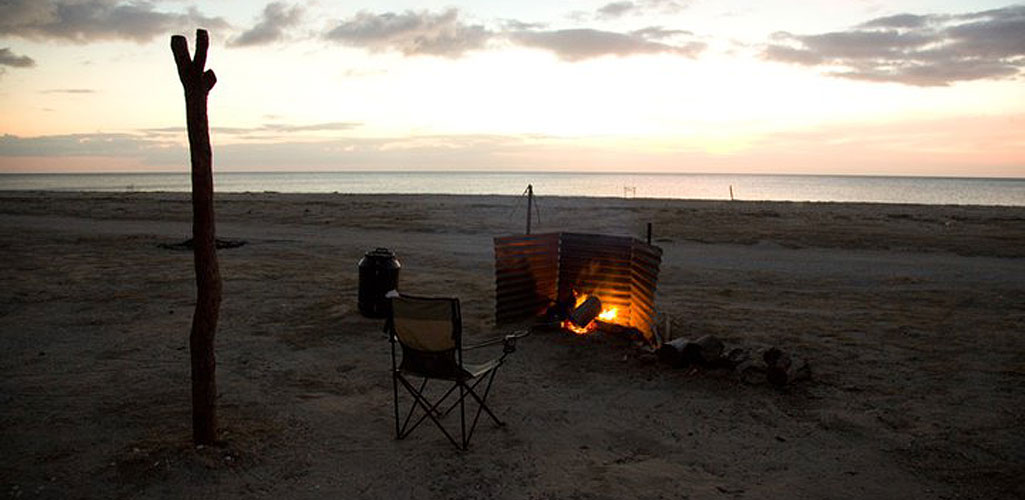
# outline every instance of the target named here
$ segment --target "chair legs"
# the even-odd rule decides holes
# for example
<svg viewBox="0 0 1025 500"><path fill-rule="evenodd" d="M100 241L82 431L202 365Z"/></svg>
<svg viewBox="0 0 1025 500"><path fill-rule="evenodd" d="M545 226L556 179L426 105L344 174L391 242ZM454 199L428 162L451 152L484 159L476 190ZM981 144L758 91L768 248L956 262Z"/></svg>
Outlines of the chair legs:
<svg viewBox="0 0 1025 500"><path fill-rule="evenodd" d="M482 412L486 412L496 425L501 426L505 425L485 404L497 371L497 367L484 375L474 379L469 384L462 380L456 381L433 403L425 396L429 379L424 379L416 386L399 370L393 370L395 426L397 439L402 439L409 435L426 420L430 419L454 446L462 450L467 449ZM460 416L458 441L441 421L458 407ZM400 417L399 384L414 398L404 419ZM469 426L467 428L466 399L472 399L477 405L477 409ZM441 407L458 389L458 397L442 412ZM486 379L482 396L477 394L476 388ZM420 413L419 417L414 419L416 413Z"/></svg>

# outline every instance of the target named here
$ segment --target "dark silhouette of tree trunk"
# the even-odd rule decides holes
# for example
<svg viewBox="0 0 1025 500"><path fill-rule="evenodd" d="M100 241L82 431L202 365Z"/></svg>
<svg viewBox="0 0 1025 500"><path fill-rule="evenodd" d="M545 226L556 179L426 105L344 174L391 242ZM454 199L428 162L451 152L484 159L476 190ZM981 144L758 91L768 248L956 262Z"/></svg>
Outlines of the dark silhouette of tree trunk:
<svg viewBox="0 0 1025 500"><path fill-rule="evenodd" d="M171 47L185 96L188 134L190 148L193 216L193 242L197 296L190 336L193 424L193 440L195 444L213 444L217 439L217 424L215 402L217 392L216 388L214 342L221 299L221 282L215 244L215 228L213 203L212 154L209 136L207 112L207 97L217 80L212 70L204 70L209 42L207 32L201 29L196 31L196 49L194 58L190 58L187 40L184 36L171 36Z"/></svg>

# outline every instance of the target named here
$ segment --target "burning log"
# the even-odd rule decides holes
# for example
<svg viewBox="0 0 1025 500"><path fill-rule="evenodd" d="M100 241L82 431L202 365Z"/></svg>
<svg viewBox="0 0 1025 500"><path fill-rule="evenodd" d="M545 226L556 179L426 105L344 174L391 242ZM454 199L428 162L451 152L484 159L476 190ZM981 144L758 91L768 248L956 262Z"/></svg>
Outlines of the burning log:
<svg viewBox="0 0 1025 500"><path fill-rule="evenodd" d="M777 387L783 387L790 383L806 378L810 378L811 374L809 365L806 361L794 358L787 353L775 347L773 347L763 352L763 358L766 364L766 378L773 385Z"/></svg>
<svg viewBox="0 0 1025 500"><path fill-rule="evenodd" d="M597 325L596 329L601 332L607 334L623 337L634 340L644 340L645 338L643 333L636 328L613 323L605 322L598 319L596 321Z"/></svg>
<svg viewBox="0 0 1025 500"><path fill-rule="evenodd" d="M571 322L581 328L586 327L602 313L602 305L600 299L593 295L588 297L574 308L569 314L569 318Z"/></svg>
<svg viewBox="0 0 1025 500"><path fill-rule="evenodd" d="M603 328L604 331L614 330L610 327L624 328L634 331L639 331L635 328L617 324L617 308L613 307L605 309L599 297L584 294L579 296L574 291L575 301L573 305L565 304L562 315L565 319L561 322L561 326L567 330L580 335L588 334Z"/></svg>

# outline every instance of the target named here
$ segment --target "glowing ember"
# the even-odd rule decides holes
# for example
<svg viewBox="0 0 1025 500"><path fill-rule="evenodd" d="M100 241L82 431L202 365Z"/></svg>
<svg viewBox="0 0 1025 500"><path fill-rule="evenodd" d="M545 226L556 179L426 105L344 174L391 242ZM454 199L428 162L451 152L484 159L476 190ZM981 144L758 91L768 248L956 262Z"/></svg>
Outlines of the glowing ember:
<svg viewBox="0 0 1025 500"><path fill-rule="evenodd" d="M586 335L591 333L597 328L597 324L593 321L585 327L580 327L568 320L561 323L563 328L578 335Z"/></svg>
<svg viewBox="0 0 1025 500"><path fill-rule="evenodd" d="M605 309L599 314L598 319L607 322L612 322L616 319L617 313L618 308L613 307L611 308Z"/></svg>

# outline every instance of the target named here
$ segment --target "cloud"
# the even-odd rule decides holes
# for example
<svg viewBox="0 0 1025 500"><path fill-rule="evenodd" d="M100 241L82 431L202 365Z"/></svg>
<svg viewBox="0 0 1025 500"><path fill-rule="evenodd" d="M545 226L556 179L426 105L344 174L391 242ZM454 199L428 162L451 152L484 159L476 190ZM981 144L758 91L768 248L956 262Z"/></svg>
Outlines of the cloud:
<svg viewBox="0 0 1025 500"><path fill-rule="evenodd" d="M459 11L453 8L437 14L409 11L399 14L393 13L375 14L362 11L350 19L342 21L324 35L326 39L350 46L365 48L374 52L394 50L408 56L427 55L457 58L469 51L482 49L494 34L481 25L469 25L459 20Z"/></svg>
<svg viewBox="0 0 1025 500"><path fill-rule="evenodd" d="M899 14L897 15L877 18L860 25L863 28L919 28L927 25L929 20L928 16L908 14Z"/></svg>
<svg viewBox="0 0 1025 500"><path fill-rule="evenodd" d="M357 122L325 122L320 123L301 125L275 124L275 123L264 124L261 128L269 131L292 132L327 131L352 130L363 125Z"/></svg>
<svg viewBox="0 0 1025 500"><path fill-rule="evenodd" d="M265 45L284 39L286 30L298 24L302 17L304 10L301 5L296 5L289 8L282 2L273 2L266 5L261 18L254 27L227 41L229 46L238 47Z"/></svg>
<svg viewBox="0 0 1025 500"><path fill-rule="evenodd" d="M0 137L0 156L22 157L31 156L138 156L151 149L166 147L166 143L137 135L120 133L96 133L94 134L71 134L30 137L22 137L6 134Z"/></svg>
<svg viewBox="0 0 1025 500"><path fill-rule="evenodd" d="M114 0L5 0L0 3L0 36L16 36L25 38L47 40L59 40L84 43L106 40L128 40L143 43L171 32L196 26L218 29L228 27L228 23L221 18L207 18L191 7L186 14L155 11L152 3L144 2L126 2Z"/></svg>
<svg viewBox="0 0 1025 500"><path fill-rule="evenodd" d="M631 35L639 36L647 39L658 40L680 36L693 36L692 32L685 30L673 30L667 29L657 26L653 26L631 32Z"/></svg>
<svg viewBox="0 0 1025 500"><path fill-rule="evenodd" d="M693 58L705 49L705 44L698 42L688 42L681 45L674 45L653 41L644 33L634 33L628 34L590 29L567 29L550 31L522 31L510 35L513 41L522 45L552 51L561 59L567 61L577 61L611 55L623 57L641 54L667 53Z"/></svg>
<svg viewBox="0 0 1025 500"><path fill-rule="evenodd" d="M506 19L498 21L502 30L492 30L480 25L469 25L460 19L458 10L453 8L440 13L406 11L402 14L390 13L377 14L362 12L350 19L342 21L324 35L326 39L376 52L392 50L408 56L429 55L457 58L470 51L484 49L490 40L502 40L518 45L551 51L564 61L577 61L611 55L624 57L633 55L661 53L695 57L707 47L704 43L688 40L670 44L667 39L684 36L691 37L692 33L681 30L671 30L655 26L627 33L587 29L545 30L545 25ZM648 0L643 4L663 8L678 2L655 1Z"/></svg>
<svg viewBox="0 0 1025 500"><path fill-rule="evenodd" d="M518 31L539 29L543 29L548 26L544 23L532 23L511 19L504 19L499 21L501 26L505 31Z"/></svg>
<svg viewBox="0 0 1025 500"><path fill-rule="evenodd" d="M597 14L599 18L615 18L620 17L629 12L637 8L633 2L628 1L610 2L597 10Z"/></svg>
<svg viewBox="0 0 1025 500"><path fill-rule="evenodd" d="M309 124L299 124L267 123L253 127L211 127L211 131L218 134L237 135L243 135L263 133L277 133L316 132L352 130L360 127L364 124L357 122L324 122ZM160 136L168 134L182 134L186 131L185 127L176 126L172 127L165 127L141 129L141 133L151 136Z"/></svg>
<svg viewBox="0 0 1025 500"><path fill-rule="evenodd" d="M919 86L945 86L958 81L1019 77L1025 67L1025 6L1012 6L1004 8L958 15L923 15L901 14L873 19L846 31L809 35L776 33L762 55L765 59L809 66L824 66L829 68L827 75L868 81L891 82Z"/></svg>
<svg viewBox="0 0 1025 500"><path fill-rule="evenodd" d="M483 164L494 170L560 170L657 171L678 172L682 164L725 172L813 173L860 174L968 175L1017 177L1021 171L1021 137L1025 137L1025 114L966 115L876 123L838 123L770 132L752 138L746 150L728 156L706 151L706 139L681 137L673 148L655 147L646 139L615 141L533 135L431 135L396 137L337 137L296 140L256 139L215 144L215 171L372 169L377 170L480 170ZM0 171L102 171L114 168L188 171L188 154L184 127L169 127L158 135L142 131L132 134L83 134L30 137L0 135Z"/></svg>
<svg viewBox="0 0 1025 500"><path fill-rule="evenodd" d="M650 10L652 10L658 13L669 14L678 13L688 8L692 0L643 0L641 5Z"/></svg>
<svg viewBox="0 0 1025 500"><path fill-rule="evenodd" d="M23 68L31 67L35 66L35 61L31 58L27 56L20 56L16 55L8 48L0 48L0 66L5 66Z"/></svg>
<svg viewBox="0 0 1025 500"><path fill-rule="evenodd" d="M49 89L40 91L41 93L48 94L90 94L97 93L97 91L93 89L73 88L68 88L64 89Z"/></svg>
<svg viewBox="0 0 1025 500"><path fill-rule="evenodd" d="M763 56L767 59L782 62L806 65L815 65L822 64L825 59L822 55L812 51L799 49L781 45L769 45L764 51Z"/></svg>
<svg viewBox="0 0 1025 500"><path fill-rule="evenodd" d="M515 136L471 135L364 138L348 138L309 142L259 142L247 144L231 144L218 148L217 154L222 166L238 169L278 168L282 165L298 165L305 169L358 170L366 169L387 170L419 169L432 170L479 170L483 164L495 168L508 168L519 161L512 155L503 153L525 149L525 139Z"/></svg>
<svg viewBox="0 0 1025 500"><path fill-rule="evenodd" d="M675 14L687 8L689 1L667 0L639 0L636 2L627 0L608 3L597 9L595 13L595 18L600 19L614 19L630 15L642 15Z"/></svg>
<svg viewBox="0 0 1025 500"><path fill-rule="evenodd" d="M521 151L527 148L525 138L512 135L465 135L358 138L337 138L308 141L286 141L257 139L252 141L219 145L215 144L215 170L279 169L283 166L310 169L402 169L411 167L437 170L444 169L478 169L483 165L511 167L520 161L508 151ZM100 158L104 166L109 165L112 159L131 161L142 167L179 167L188 164L188 150L181 140L168 138L165 134L175 132L184 136L184 128L170 126L157 135L108 133L55 135L34 137L0 136L0 165L29 165L33 159L58 158L64 160L87 158Z"/></svg>

